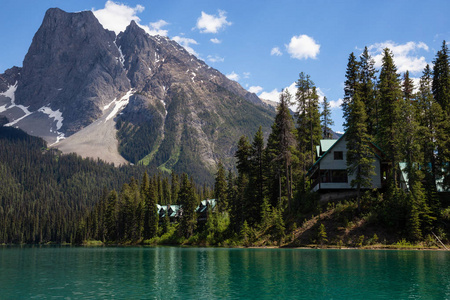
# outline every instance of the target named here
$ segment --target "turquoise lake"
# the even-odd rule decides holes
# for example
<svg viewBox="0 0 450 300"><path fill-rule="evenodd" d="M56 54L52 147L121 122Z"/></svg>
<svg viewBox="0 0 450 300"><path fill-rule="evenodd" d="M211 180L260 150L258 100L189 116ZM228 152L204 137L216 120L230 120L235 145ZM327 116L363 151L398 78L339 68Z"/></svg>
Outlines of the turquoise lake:
<svg viewBox="0 0 450 300"><path fill-rule="evenodd" d="M299 249L235 249L213 248L149 247L5 247L0 247L0 299L196 299L384 299L450 299L450 253L441 251L333 250Z"/></svg>

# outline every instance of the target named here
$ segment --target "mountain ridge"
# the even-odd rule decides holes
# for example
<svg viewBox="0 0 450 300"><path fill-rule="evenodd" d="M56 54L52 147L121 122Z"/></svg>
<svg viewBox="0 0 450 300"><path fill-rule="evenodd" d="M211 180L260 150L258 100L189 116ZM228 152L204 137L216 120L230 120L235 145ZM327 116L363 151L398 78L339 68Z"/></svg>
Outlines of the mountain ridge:
<svg viewBox="0 0 450 300"><path fill-rule="evenodd" d="M204 178L213 173L219 159L231 168L237 141L242 134L252 136L261 124L267 133L273 120L274 111L254 94L247 91L237 83L189 53L176 42L166 37L149 35L133 21L118 35L103 28L92 12L68 13L54 7L48 10L41 25L33 39L22 68L14 67L0 74L0 115L6 116L10 121L9 126L16 126L34 135L40 136L63 151L74 151L87 156L98 156L108 161L108 156L102 157L103 152L116 152L112 161L150 164L163 170L186 171ZM90 134L89 139L79 137L83 131ZM95 144L99 145L86 152L82 149L91 147ZM103 128L102 134L96 132L96 128Z"/></svg>

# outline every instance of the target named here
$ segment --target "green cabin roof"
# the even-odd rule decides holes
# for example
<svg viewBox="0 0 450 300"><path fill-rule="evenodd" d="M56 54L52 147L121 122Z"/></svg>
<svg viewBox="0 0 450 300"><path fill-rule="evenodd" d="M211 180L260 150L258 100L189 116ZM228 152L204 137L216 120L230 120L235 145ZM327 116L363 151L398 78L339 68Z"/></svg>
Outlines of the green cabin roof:
<svg viewBox="0 0 450 300"><path fill-rule="evenodd" d="M322 139L324 140L320 140L320 147L322 152L326 152L327 151L334 145L337 140L338 139Z"/></svg>

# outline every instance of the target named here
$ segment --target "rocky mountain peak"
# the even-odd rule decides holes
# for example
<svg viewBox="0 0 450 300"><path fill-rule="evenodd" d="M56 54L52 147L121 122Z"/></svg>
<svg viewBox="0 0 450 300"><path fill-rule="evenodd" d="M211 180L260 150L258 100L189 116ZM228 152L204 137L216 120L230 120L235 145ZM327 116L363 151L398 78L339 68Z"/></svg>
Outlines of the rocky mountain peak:
<svg viewBox="0 0 450 300"><path fill-rule="evenodd" d="M164 171L174 170L209 179L219 160L231 167L237 140L242 134L253 135L261 124L268 131L274 114L255 94L248 92L238 84L186 51L182 46L166 37L148 35L134 20L120 35L104 29L92 12L68 13L56 8L47 10L42 24L34 37L21 69L11 69L0 75L0 113L12 121L6 126L17 126L32 134L44 137L47 141L54 142L65 136L67 139L55 145L65 151L82 153L86 156L109 158L101 155L105 150L120 160L113 160L119 163L125 161L152 165Z"/></svg>
<svg viewBox="0 0 450 300"><path fill-rule="evenodd" d="M63 131L69 134L76 132L96 119L101 113L100 107L121 93L124 93L131 88L125 73L119 61L120 53L114 43L115 36L113 32L105 30L95 17L92 12L68 13L56 8L52 8L47 11L41 26L35 35L23 63L21 78L16 93L16 103L29 107L30 111L38 110L43 107L60 110L64 117Z"/></svg>

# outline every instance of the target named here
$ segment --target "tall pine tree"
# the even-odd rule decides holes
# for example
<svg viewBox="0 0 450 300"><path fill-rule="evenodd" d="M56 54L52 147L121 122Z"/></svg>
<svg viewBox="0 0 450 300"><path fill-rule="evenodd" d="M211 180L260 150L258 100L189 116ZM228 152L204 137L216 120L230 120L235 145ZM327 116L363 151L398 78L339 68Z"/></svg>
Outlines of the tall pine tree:
<svg viewBox="0 0 450 300"><path fill-rule="evenodd" d="M305 75L302 71L296 84L297 88L296 96L297 108L296 116L297 120L298 147L299 153L299 160L301 164L301 169L304 176L305 176L308 169L314 164L315 156L315 146L319 144L322 134L319 109L319 98L317 94L316 88L309 75ZM306 182L306 178L304 177L304 182Z"/></svg>
<svg viewBox="0 0 450 300"><path fill-rule="evenodd" d="M364 103L360 98L358 92L354 94L352 101L348 103L348 111L346 123L346 135L345 133L347 152L347 168L348 174L354 176L350 183L351 186L357 190L358 208L362 189L372 187L372 176L375 175L374 168L374 155L371 147L369 134L367 128L367 117Z"/></svg>
<svg viewBox="0 0 450 300"><path fill-rule="evenodd" d="M360 58L359 65L359 96L361 100L364 104L366 110L367 120L367 131L370 137L374 137L377 131L379 119L379 104L377 100L376 93L376 70L374 66L375 63L373 58L370 55L366 46Z"/></svg>
<svg viewBox="0 0 450 300"><path fill-rule="evenodd" d="M145 172L143 181L142 186L143 191L141 192L143 196L144 200L144 216L143 235L144 239L149 239L154 237L157 233L158 229L159 217L157 213L157 209L156 205L157 195L154 180L150 180L152 181L147 183L146 174Z"/></svg>
<svg viewBox="0 0 450 300"><path fill-rule="evenodd" d="M442 176L445 187L450 189L450 167L448 163L450 160L450 63L448 51L448 47L445 41L443 41L441 50L437 52L436 58L434 62L432 88L434 99L441 106L443 113L443 122L438 123L440 134L440 142L438 145L438 159L440 163L437 171L439 171L439 176Z"/></svg>
<svg viewBox="0 0 450 300"><path fill-rule="evenodd" d="M180 234L186 238L189 238L194 232L196 225L196 214L195 209L197 206L197 199L194 188L186 173L182 173L181 185L178 197L180 202L182 213L179 229L180 230Z"/></svg>
<svg viewBox="0 0 450 300"><path fill-rule="evenodd" d="M282 199L284 195L287 199L287 204L289 209L291 208L292 192L292 169L293 153L295 149L296 138L295 137L295 128L293 120L289 110L289 106L291 102L291 96L287 90L283 90L280 96L280 101L277 107L277 114L273 125L271 134L269 136L266 152L266 159L269 169L268 179L272 184L269 194L272 200L272 206L283 205Z"/></svg>
<svg viewBox="0 0 450 300"><path fill-rule="evenodd" d="M334 124L334 122L331 117L331 106L326 96L323 98L322 107L321 120L321 124L323 131L323 136L322 134L323 139L332 139L332 133L331 128Z"/></svg>
<svg viewBox="0 0 450 300"><path fill-rule="evenodd" d="M346 79L344 85L344 97L341 106L343 113L343 118L346 120L349 118L348 116L350 112L349 106L353 99L356 92L357 85L359 81L359 65L353 52L349 56L347 66L346 75ZM344 127L346 126L346 122L344 121Z"/></svg>
<svg viewBox="0 0 450 300"><path fill-rule="evenodd" d="M228 209L227 186L225 169L221 161L219 161L217 171L215 178L214 191L214 196L216 200L218 203L218 209L223 212L228 210Z"/></svg>
<svg viewBox="0 0 450 300"><path fill-rule="evenodd" d="M400 79L395 65L393 60L393 56L390 50L386 47L382 60L382 64L378 84L378 93L380 108L379 127L376 139L378 144L385 153L390 164L390 168L388 178L391 186L398 187L398 180L399 168L398 164L401 158L401 139L399 127L401 129L401 107L402 95Z"/></svg>
<svg viewBox="0 0 450 300"><path fill-rule="evenodd" d="M420 128L421 146L423 153L423 168L425 171L425 187L428 204L434 211L438 210L437 186L436 185L437 179L440 173L440 168L441 164L437 155L439 147L438 146L441 142L441 135L442 128L441 124L444 120L443 112L440 104L434 99L432 91L432 72L428 64L424 70L420 82L417 98L418 113Z"/></svg>

